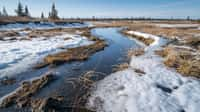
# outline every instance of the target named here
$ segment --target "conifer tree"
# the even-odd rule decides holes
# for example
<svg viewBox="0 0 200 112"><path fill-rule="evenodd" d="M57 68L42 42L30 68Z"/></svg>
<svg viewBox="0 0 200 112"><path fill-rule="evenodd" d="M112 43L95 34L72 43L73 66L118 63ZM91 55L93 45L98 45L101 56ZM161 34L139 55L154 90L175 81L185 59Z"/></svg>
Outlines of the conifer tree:
<svg viewBox="0 0 200 112"><path fill-rule="evenodd" d="M41 15L41 19L44 19L44 13L42 11Z"/></svg>
<svg viewBox="0 0 200 112"><path fill-rule="evenodd" d="M2 16L8 16L8 14L5 7L3 7Z"/></svg>
<svg viewBox="0 0 200 112"><path fill-rule="evenodd" d="M2 17L2 14L0 10L0 17Z"/></svg>
<svg viewBox="0 0 200 112"><path fill-rule="evenodd" d="M28 6L25 6L25 10L24 15L28 17L30 16L29 9L28 11Z"/></svg>
<svg viewBox="0 0 200 112"><path fill-rule="evenodd" d="M24 14L23 10L24 10L22 5L19 1L17 9L15 11L18 17L19 16L24 16Z"/></svg>
<svg viewBox="0 0 200 112"><path fill-rule="evenodd" d="M58 12L55 7L55 3L53 3L51 10L51 12L49 14L49 18L52 19L58 19L59 17L58 16Z"/></svg>

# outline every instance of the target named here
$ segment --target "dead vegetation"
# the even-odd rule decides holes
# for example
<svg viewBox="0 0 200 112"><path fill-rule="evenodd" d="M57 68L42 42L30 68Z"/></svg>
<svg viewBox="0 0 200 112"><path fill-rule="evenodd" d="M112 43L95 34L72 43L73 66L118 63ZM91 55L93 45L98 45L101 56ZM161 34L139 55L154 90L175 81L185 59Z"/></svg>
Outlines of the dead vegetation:
<svg viewBox="0 0 200 112"><path fill-rule="evenodd" d="M200 35L200 30L196 29L186 28L188 29L174 28L163 28L159 27L152 23L148 24L142 23L144 24L140 23L142 24L136 24L138 25L133 24L128 26L128 30L135 31L143 32L155 35L162 37L164 37L174 41L174 40L178 39L177 40L175 44L184 45L190 46L196 49L197 47L199 50L200 42L200 37L199 33Z"/></svg>
<svg viewBox="0 0 200 112"><path fill-rule="evenodd" d="M49 65L53 65L54 66L62 64L66 62L77 61L82 61L87 59L93 54L99 51L104 49L107 45L106 41L99 39L98 38L91 35L91 28L78 28L74 29L59 29L66 32L76 33L77 32L81 33L79 35L83 36L88 38L89 40L94 41L94 43L90 45L77 47L75 48L69 48L65 51L60 52L55 54L49 55L44 58L43 62L42 62L38 64L33 68L37 68L36 69L42 68Z"/></svg>
<svg viewBox="0 0 200 112"><path fill-rule="evenodd" d="M156 24L152 22L138 22L140 23L136 22L129 25L127 25L128 29L126 30L143 32L159 36L167 38L173 41L172 42L171 44L178 46L185 46L183 47L171 47L168 45L166 45L164 49L160 51L156 51L156 53L166 58L164 62L167 66L175 68L178 72L186 76L191 76L195 77L200 78L200 58L199 54L200 48L200 30L192 28L164 28L156 26L157 22ZM133 53L130 53L130 56L134 55L134 51ZM169 24L174 24L177 22L173 23L175 22L171 23ZM137 39L142 41L144 41L141 39ZM185 22L181 23L179 24L185 24L183 23Z"/></svg>
<svg viewBox="0 0 200 112"><path fill-rule="evenodd" d="M12 93L9 95L4 97L1 102L0 107L3 108L9 107L15 104L19 107L21 108L26 106L30 106L32 99L31 97L45 86L53 80L55 79L55 76L54 75L50 73L51 74L47 74L37 79L35 79L31 81L26 81L21 84L21 86Z"/></svg>
<svg viewBox="0 0 200 112"><path fill-rule="evenodd" d="M0 31L0 40L4 40L5 37L14 37L12 38L11 39L11 40L15 39L15 37L21 35L17 32L15 31L11 31L3 32L5 31Z"/></svg>
<svg viewBox="0 0 200 112"><path fill-rule="evenodd" d="M0 82L2 85L11 85L15 83L16 83L16 79L14 78L4 78L6 79L2 79Z"/></svg>
<svg viewBox="0 0 200 112"><path fill-rule="evenodd" d="M200 38L198 37L193 37L189 38L185 39L185 40L184 44L192 47L193 48L200 50Z"/></svg>
<svg viewBox="0 0 200 112"><path fill-rule="evenodd" d="M128 52L127 56L130 60L132 56L140 56L144 54L145 52L144 48L139 48L137 49L130 49Z"/></svg>
<svg viewBox="0 0 200 112"><path fill-rule="evenodd" d="M200 78L200 54L196 53L195 52L185 48L168 47L167 47L162 50L158 51L156 51L156 55L157 54L165 58L164 60L164 64L168 66L168 67L172 67L176 69L177 71L185 76L191 76L195 77Z"/></svg>
<svg viewBox="0 0 200 112"><path fill-rule="evenodd" d="M71 109L70 111L77 112L93 112L92 110L88 110L86 107L88 99L88 98L90 95L93 88L95 88L95 82L96 82L103 79L106 75L106 74L98 72L92 71L87 71L80 76L81 77L75 78L70 78L66 79L66 83L69 85L70 83L72 86L71 91L73 95L69 98L67 99L69 103L66 103L66 105L68 109L72 108Z"/></svg>
<svg viewBox="0 0 200 112"><path fill-rule="evenodd" d="M87 109L86 106L87 100L90 94L91 87L92 89L93 87L95 82L102 79L105 75L104 73L100 73L92 71L87 71L89 72L82 73L84 74L77 78L67 78L66 83L67 81L68 85L72 84L72 86L71 90L72 96L68 97L64 96L59 96L55 95L43 98L38 98L33 96L39 92L42 88L55 79L55 75L53 75L50 73L38 78L31 81L27 81L23 82L21 86L15 91L9 95L4 97L1 102L0 107L2 108L6 108L11 106L16 105L20 108L27 107L25 108L30 108L32 112L69 112L67 111L74 112L94 112L92 111Z"/></svg>
<svg viewBox="0 0 200 112"><path fill-rule="evenodd" d="M89 58L89 56L98 51L102 50L107 45L105 41L103 40L98 40L100 41L96 41L94 44L85 46L78 47L74 48L70 48L65 51L57 53L58 54L48 55L48 56L44 58L44 62L39 64L38 66L37 64L35 68L41 68L48 65L58 65L62 64L66 62L75 61L81 61L85 60Z"/></svg>
<svg viewBox="0 0 200 112"><path fill-rule="evenodd" d="M114 72L121 71L125 70L125 69L129 68L129 64L127 63L122 63L118 65L115 65L113 69Z"/></svg>

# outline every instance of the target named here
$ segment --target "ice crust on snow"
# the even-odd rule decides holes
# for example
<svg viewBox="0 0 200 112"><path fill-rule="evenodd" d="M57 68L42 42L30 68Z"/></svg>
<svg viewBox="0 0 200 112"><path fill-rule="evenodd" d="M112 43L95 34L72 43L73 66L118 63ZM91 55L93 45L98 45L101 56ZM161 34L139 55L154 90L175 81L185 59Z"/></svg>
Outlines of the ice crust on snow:
<svg viewBox="0 0 200 112"><path fill-rule="evenodd" d="M196 79L181 76L181 75L171 68L167 68L162 62L164 60L160 57L154 54L154 50L160 49L161 46L165 44L166 41L159 37L144 33L139 32L131 31L135 35L144 36L144 38L154 38L155 42L150 46L146 48L146 52L144 55L137 57L133 56L128 69L114 73L108 76L104 79L98 82L95 89L92 94L88 101L88 106L90 109L94 109L100 112L161 112L199 112L200 100L200 81ZM137 68L145 72L147 74L140 75L133 70Z"/></svg>
<svg viewBox="0 0 200 112"><path fill-rule="evenodd" d="M34 38L30 39L32 40L14 40L0 41L0 78L7 76L10 76L18 74L26 70L32 66L33 66L33 64L40 60L45 56L51 53L55 53L63 50L63 48L66 48L79 46L91 44L92 42L87 39L86 37L82 37L78 35L66 34L62 34L64 35L60 35L52 37L44 38L46 37Z"/></svg>

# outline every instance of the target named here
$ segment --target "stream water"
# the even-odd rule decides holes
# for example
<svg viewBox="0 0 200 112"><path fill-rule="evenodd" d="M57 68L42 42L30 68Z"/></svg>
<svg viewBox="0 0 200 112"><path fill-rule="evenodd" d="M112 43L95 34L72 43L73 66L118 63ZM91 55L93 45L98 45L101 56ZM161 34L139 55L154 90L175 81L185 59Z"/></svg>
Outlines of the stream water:
<svg viewBox="0 0 200 112"><path fill-rule="evenodd" d="M1 97L15 90L23 80L27 80L44 74L48 71L53 71L57 73L58 77L55 81L51 83L40 91L33 97L38 97L42 98L56 95L60 95L68 97L74 94L72 90L71 92L72 86L66 81L70 78L76 78L82 75L88 71L93 71L108 75L112 73L114 65L119 65L117 64L128 62L127 55L127 51L132 48L136 48L141 47L133 40L132 40L121 34L118 32L122 29L120 28L97 28L92 30L92 35L96 35L100 38L104 39L107 41L109 46L107 47L103 50L92 55L88 60L80 62L73 62L62 65L55 68L51 68L47 67L42 69L36 70L30 70L21 74L17 78L17 83L13 85L7 85L9 86L1 85L0 86L0 97ZM10 108L11 109L4 109L1 111L6 111L10 110L13 112L14 110Z"/></svg>

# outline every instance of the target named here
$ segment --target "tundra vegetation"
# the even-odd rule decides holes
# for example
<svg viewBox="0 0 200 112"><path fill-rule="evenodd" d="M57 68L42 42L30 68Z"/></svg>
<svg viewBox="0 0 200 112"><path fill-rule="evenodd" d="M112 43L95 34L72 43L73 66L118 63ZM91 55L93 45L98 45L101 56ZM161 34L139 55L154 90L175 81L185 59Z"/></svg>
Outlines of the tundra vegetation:
<svg viewBox="0 0 200 112"><path fill-rule="evenodd" d="M6 41L5 37L12 37L6 40L15 41L20 40L20 39L15 38L21 35L20 32L27 32L27 38L22 38L21 40L30 40L36 38L45 37L45 39L66 33L73 34L77 34L87 38L88 40L94 42L88 45L71 48L63 48L61 52L50 54L44 57L39 63L34 66L35 70L43 68L48 66L52 67L56 67L65 63L76 61L83 61L89 59L91 55L101 50L108 46L107 42L91 34L91 30L94 28L117 27L125 27L120 33L128 37L133 38L143 43L145 47L137 48L139 49L130 49L128 52L127 57L129 60L134 57L144 56L146 52L145 46L152 46L150 45L156 41L152 38L147 38L140 36L128 33L129 31L133 31L142 32L158 36L158 37L165 38L169 40L168 44L163 46L160 50L154 51L158 56L162 57L164 65L174 69L182 75L187 77L191 77L200 78L200 29L199 21L192 21L188 16L187 20L156 20L154 21L142 19L137 20L131 19L115 19L111 18L107 19L99 19L94 17L91 19L61 19L58 14L58 9L57 11L56 6L53 2L50 12L47 14L41 13L41 18L36 18L32 17L28 6L24 6L20 1L15 11L17 16L10 16L7 12L5 6L0 13L0 24L4 24L20 22L39 22L43 21L59 23L74 22L83 22L88 21L94 25L89 28L64 28L42 29L32 29L28 28L20 30L16 30L0 31L0 41ZM68 108L68 109L73 107L66 107L66 105L61 105L65 102L63 96L50 97L46 98L34 98L34 95L38 93L41 89L45 88L48 84L57 79L56 75L52 73L48 73L41 76L33 80L27 81L22 82L16 90L12 93L2 98L0 106L2 108L10 107L16 105L21 108L24 107L31 107L32 111L38 112L41 111L50 111L58 109L62 110ZM71 98L75 106L80 106L79 111L88 111L83 105L87 103L87 99L90 95L91 87L92 89L95 83L92 77L96 77L100 74L93 71L89 71L75 79L67 79L66 83L72 82L72 85L78 85L78 90L74 90L80 92L76 98ZM130 68L130 63L121 63L121 64L113 66L113 72L122 71ZM7 86L12 85L18 81L14 78L6 78L0 81L1 85ZM147 74L143 69L134 68L133 71L141 75L141 76ZM190 24L190 26L180 26L183 24Z"/></svg>

